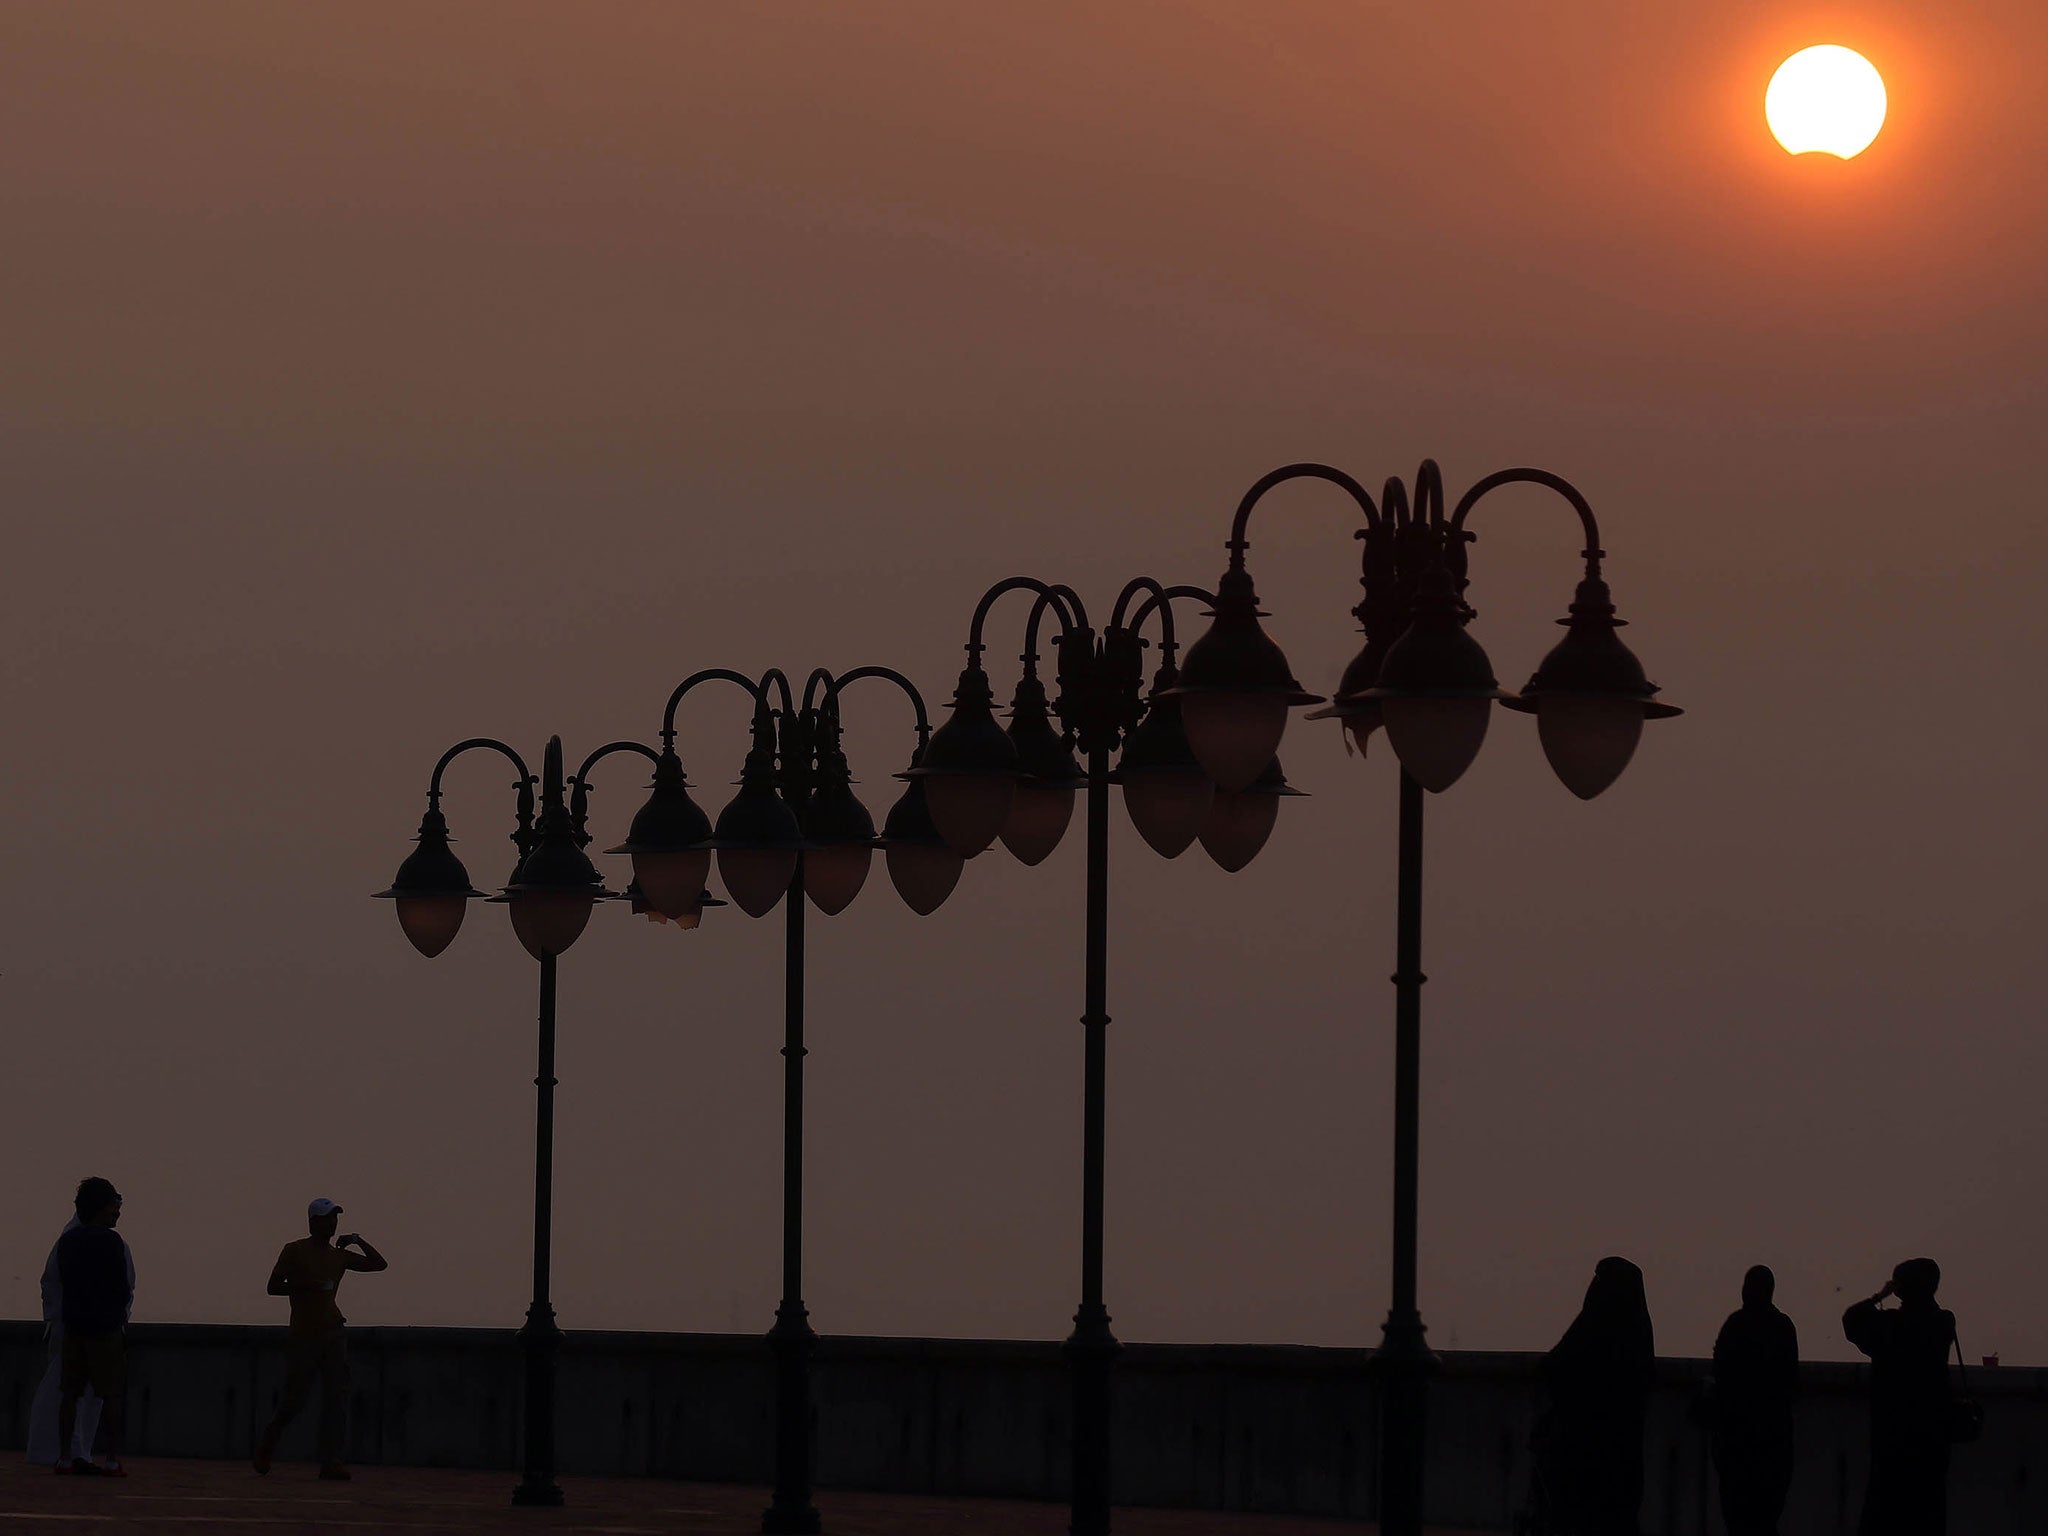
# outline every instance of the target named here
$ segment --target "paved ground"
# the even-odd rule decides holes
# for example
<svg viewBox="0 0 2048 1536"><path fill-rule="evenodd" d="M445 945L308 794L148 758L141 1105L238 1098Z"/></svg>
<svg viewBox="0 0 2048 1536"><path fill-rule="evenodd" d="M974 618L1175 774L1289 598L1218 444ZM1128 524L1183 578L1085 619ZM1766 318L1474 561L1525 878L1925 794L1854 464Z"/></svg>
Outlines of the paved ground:
<svg viewBox="0 0 2048 1536"><path fill-rule="evenodd" d="M623 1536L755 1536L767 1497L758 1489L634 1479L564 1479L567 1505L558 1511L509 1508L510 1474L367 1467L349 1484L318 1482L310 1466L282 1465L260 1479L244 1464L138 1459L121 1480L60 1477L10 1456L0 1462L0 1534L44 1532L88 1536L95 1530L190 1536L212 1531L257 1536L295 1532L579 1532ZM830 1536L1063 1536L1066 1509L1048 1504L827 1493L817 1499ZM1351 1522L1131 1509L1116 1514L1117 1536L1370 1536L1371 1526Z"/></svg>

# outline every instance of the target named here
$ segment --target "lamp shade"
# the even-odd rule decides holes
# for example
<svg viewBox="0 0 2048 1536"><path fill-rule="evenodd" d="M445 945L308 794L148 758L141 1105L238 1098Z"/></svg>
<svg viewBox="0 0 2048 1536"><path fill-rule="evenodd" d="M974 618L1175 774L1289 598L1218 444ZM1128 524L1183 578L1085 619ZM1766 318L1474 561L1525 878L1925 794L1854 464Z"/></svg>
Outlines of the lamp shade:
<svg viewBox="0 0 2048 1536"><path fill-rule="evenodd" d="M1190 744L1203 769L1221 790L1239 790L1253 782L1272 758L1284 731L1288 707L1322 701L1319 696L1307 693L1295 679L1283 653L1258 622L1261 616L1249 573L1234 567L1220 580L1211 625L1186 651L1172 694L1181 700L1182 718Z"/></svg>
<svg viewBox="0 0 2048 1536"><path fill-rule="evenodd" d="M936 830L926 800L926 781L913 778L887 816L881 838L891 882L907 906L920 916L929 915L947 899L959 881L965 858Z"/></svg>
<svg viewBox="0 0 2048 1536"><path fill-rule="evenodd" d="M1384 723L1383 701L1371 693L1378 681L1389 645L1383 640L1369 637L1364 646L1347 666L1329 705L1309 713L1306 719L1336 719L1361 757L1366 755L1369 737Z"/></svg>
<svg viewBox="0 0 2048 1536"><path fill-rule="evenodd" d="M836 915L847 907L862 889L871 865L876 833L871 815L855 794L843 772L832 772L822 779L808 801L803 819L806 848L801 869L805 895L826 915Z"/></svg>
<svg viewBox="0 0 2048 1536"><path fill-rule="evenodd" d="M1113 780L1121 785L1126 809L1141 837L1155 852L1168 859L1177 857L1196 841L1215 794L1215 785L1196 759L1183 724L1179 697L1156 690L1143 719L1129 734Z"/></svg>
<svg viewBox="0 0 2048 1536"><path fill-rule="evenodd" d="M1654 699L1658 689L1649 682L1638 659L1615 631L1626 622L1617 618L1605 581L1591 576L1580 583L1567 618L1559 621L1568 632L1544 659L1519 696L1503 701L1506 708L1537 714L1539 736L1548 761L1569 790L1581 799L1591 799L1612 784L1631 761L1645 720L1678 716L1682 710Z"/></svg>
<svg viewBox="0 0 2048 1536"><path fill-rule="evenodd" d="M1076 788L1086 783L1086 775L1050 721L1042 685L1035 676L1028 676L1019 684L1008 734L1015 750L1019 780L1000 836L1006 848L1026 866L1038 865L1055 850L1071 820Z"/></svg>
<svg viewBox="0 0 2048 1536"><path fill-rule="evenodd" d="M989 848L1006 826L1017 786L1016 747L993 713L993 697L986 674L976 666L962 671L953 700L951 717L933 735L908 775L925 779L929 814L940 835L963 857L971 857Z"/></svg>
<svg viewBox="0 0 2048 1536"><path fill-rule="evenodd" d="M709 874L713 851L706 845L713 832L709 818L690 796L681 763L672 751L665 751L657 764L649 798L633 818L626 841L607 852L629 854L640 899L672 922L696 900Z"/></svg>
<svg viewBox="0 0 2048 1536"><path fill-rule="evenodd" d="M423 817L416 839L418 846L403 860L391 886L376 896L395 901L397 918L408 941L423 955L431 959L444 951L457 935L465 915L468 900L485 895L473 886L463 864L452 851L445 821L438 809L430 809Z"/></svg>
<svg viewBox="0 0 2048 1536"><path fill-rule="evenodd" d="M1218 791L1200 830L1201 843L1214 862L1226 872L1235 873L1247 866L1265 846L1276 823L1281 798L1302 794L1287 784L1277 757L1252 785L1241 791Z"/></svg>
<svg viewBox="0 0 2048 1536"><path fill-rule="evenodd" d="M1389 741L1405 769L1426 791L1442 792L1466 772L1484 740L1493 700L1503 698L1485 651L1466 630L1467 614L1448 571L1437 565L1420 580L1407 630L1389 647L1377 682L1363 697L1380 701Z"/></svg>
<svg viewBox="0 0 2048 1536"><path fill-rule="evenodd" d="M672 926L679 931L693 931L700 925L703 912L708 908L722 907L727 904L706 890L701 890L695 900L687 904L678 916L671 918L647 902L636 883L630 883L623 895L631 904L630 909L633 914L646 916L651 924L662 926Z"/></svg>
<svg viewBox="0 0 2048 1536"><path fill-rule="evenodd" d="M795 875L803 839L796 815L764 775L749 773L744 776L738 791L719 815L707 846L716 852L719 875L734 903L750 916L759 918L773 909L787 891Z"/></svg>
<svg viewBox="0 0 2048 1536"><path fill-rule="evenodd" d="M544 828L539 841L519 865L505 891L515 936L535 959L562 955L581 936L597 899L604 894L599 875L564 822L552 828Z"/></svg>

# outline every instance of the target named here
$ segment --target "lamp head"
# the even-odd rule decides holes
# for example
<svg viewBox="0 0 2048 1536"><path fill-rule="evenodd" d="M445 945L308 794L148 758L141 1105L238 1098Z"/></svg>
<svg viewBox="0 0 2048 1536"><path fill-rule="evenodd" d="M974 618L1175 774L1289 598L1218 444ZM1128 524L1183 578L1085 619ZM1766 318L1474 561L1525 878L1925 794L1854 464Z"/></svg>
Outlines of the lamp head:
<svg viewBox="0 0 2048 1536"><path fill-rule="evenodd" d="M844 756L833 746L820 753L820 772L801 819L805 842L802 871L805 894L828 917L844 910L861 890L869 871L877 832L869 812L853 792Z"/></svg>
<svg viewBox="0 0 2048 1536"><path fill-rule="evenodd" d="M472 885L464 865L452 851L445 819L437 807L430 807L423 817L415 842L419 845L404 859L390 887L376 894L378 898L395 900L397 918L406 937L421 954L432 959L449 946L461 927L468 900L486 895Z"/></svg>
<svg viewBox="0 0 2048 1536"><path fill-rule="evenodd" d="M1175 676L1164 671L1143 718L1129 734L1112 780L1121 785L1126 808L1145 843L1164 858L1176 858L1194 843L1209 812L1216 787L1197 760L1184 727L1180 698L1170 692Z"/></svg>
<svg viewBox="0 0 2048 1536"><path fill-rule="evenodd" d="M1295 679L1283 653L1258 622L1261 615L1250 575L1235 565L1219 580L1211 625L1184 653L1178 681L1170 692L1180 698L1186 732L1199 763L1220 789L1238 790L1253 782L1271 759L1284 732L1287 708L1321 701L1320 696L1307 693Z"/></svg>
<svg viewBox="0 0 2048 1536"><path fill-rule="evenodd" d="M658 760L649 798L633 818L626 841L607 852L630 855L636 884L645 902L673 922L696 898L708 875L713 851L706 845L713 832L709 818L690 796L682 765L671 748Z"/></svg>
<svg viewBox="0 0 2048 1536"><path fill-rule="evenodd" d="M920 916L930 915L945 901L957 884L964 866L963 856L939 833L928 808L925 779L910 778L908 786L887 815L880 840L892 883L908 907Z"/></svg>
<svg viewBox="0 0 2048 1536"><path fill-rule="evenodd" d="M1439 793L1455 782L1472 763L1483 741L1493 701L1503 696L1484 650L1466 629L1469 614L1457 595L1455 577L1440 563L1419 579L1408 629L1388 648L1377 683L1362 696L1380 702L1389 739L1405 770L1427 790Z"/></svg>
<svg viewBox="0 0 2048 1536"><path fill-rule="evenodd" d="M1005 847L1026 866L1039 865L1058 846L1071 819L1076 788L1086 783L1086 775L1058 731L1052 726L1044 688L1034 670L1020 679L1012 704L1012 719L1007 733L1014 748L1018 782L1001 834Z"/></svg>
<svg viewBox="0 0 2048 1536"><path fill-rule="evenodd" d="M1369 738L1383 723L1383 701L1370 693L1378 682L1391 641L1387 637L1369 635L1359 652L1347 666L1329 705L1304 717L1312 720L1337 719L1361 756L1365 755Z"/></svg>
<svg viewBox="0 0 2048 1536"><path fill-rule="evenodd" d="M735 797L721 811L706 846L716 853L719 873L734 903L747 915L759 918L771 911L787 891L795 875L803 840L797 817L772 783L751 771L743 777Z"/></svg>
<svg viewBox="0 0 2048 1536"><path fill-rule="evenodd" d="M994 701L987 674L976 665L962 671L947 720L934 734L907 776L925 779L930 816L942 837L964 857L972 857L989 848L1007 824L1018 781L1016 746L993 714Z"/></svg>
<svg viewBox="0 0 2048 1536"><path fill-rule="evenodd" d="M1682 710L1654 699L1658 689L1647 679L1641 664L1615 631L1626 622L1617 618L1606 583L1590 575L1580 583L1567 617L1559 621L1568 632L1544 659L1519 696L1502 700L1506 708L1536 715L1545 755L1560 778L1577 797L1589 800L1609 787L1626 767L1638 743L1645 720L1678 716Z"/></svg>
<svg viewBox="0 0 2048 1536"><path fill-rule="evenodd" d="M1205 850L1223 871L1233 874L1247 866L1265 846L1275 825L1281 798L1303 795L1287 783L1277 756L1253 784L1238 792L1218 791L1199 834Z"/></svg>
<svg viewBox="0 0 2048 1536"><path fill-rule="evenodd" d="M565 802L560 737L549 738L542 775L541 808L533 845L521 860L503 894L509 905L514 934L536 960L561 955L581 936L597 899L609 896L594 865L585 854L577 823Z"/></svg>

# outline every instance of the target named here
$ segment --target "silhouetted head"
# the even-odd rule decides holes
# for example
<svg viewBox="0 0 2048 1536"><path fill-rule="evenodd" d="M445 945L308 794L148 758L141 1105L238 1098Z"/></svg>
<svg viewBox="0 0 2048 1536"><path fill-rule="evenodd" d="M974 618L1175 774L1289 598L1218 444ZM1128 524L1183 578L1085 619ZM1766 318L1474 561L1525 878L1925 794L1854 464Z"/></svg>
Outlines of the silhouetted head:
<svg viewBox="0 0 2048 1536"><path fill-rule="evenodd" d="M1892 1278L1893 1288L1904 1303L1932 1304L1940 1281L1940 1270L1938 1264L1930 1258L1921 1257L1903 1261L1895 1267Z"/></svg>
<svg viewBox="0 0 2048 1536"><path fill-rule="evenodd" d="M117 1222L121 1211L122 1198L111 1181L95 1176L81 1180L74 1198L75 1211L79 1220L87 1224L112 1226Z"/></svg>
<svg viewBox="0 0 2048 1536"><path fill-rule="evenodd" d="M337 1230L338 1220L344 1209L330 1199L318 1198L309 1203L308 1212L309 1233L314 1237L324 1240L332 1239Z"/></svg>
<svg viewBox="0 0 2048 1536"><path fill-rule="evenodd" d="M1751 1267L1745 1275L1742 1287L1742 1301L1746 1308L1761 1309L1770 1307L1774 1298L1775 1282L1773 1271L1767 1266L1759 1264Z"/></svg>
<svg viewBox="0 0 2048 1536"><path fill-rule="evenodd" d="M1586 1295L1585 1311L1600 1315L1647 1315L1646 1293L1641 1270L1632 1261L1616 1256L1609 1256L1599 1261Z"/></svg>

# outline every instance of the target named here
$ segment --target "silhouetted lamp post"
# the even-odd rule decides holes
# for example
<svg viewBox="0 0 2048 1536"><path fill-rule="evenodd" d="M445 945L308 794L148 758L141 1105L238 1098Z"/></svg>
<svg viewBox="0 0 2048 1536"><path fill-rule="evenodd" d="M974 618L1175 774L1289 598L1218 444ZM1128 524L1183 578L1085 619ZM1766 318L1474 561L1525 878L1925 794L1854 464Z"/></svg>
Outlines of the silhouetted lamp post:
<svg viewBox="0 0 2048 1536"><path fill-rule="evenodd" d="M831 917L845 910L863 888L876 846L882 846L892 881L910 909L926 916L942 903L958 881L962 861L930 823L921 781L906 787L878 838L871 816L855 794L840 740L839 700L844 689L864 679L888 680L908 696L916 716L915 765L930 737L923 700L906 678L888 668L862 667L836 677L822 669L809 676L800 707L783 672L771 669L757 681L725 668L704 669L675 687L665 707L652 792L616 853L630 854L641 898L659 914L686 922L713 854L728 895L748 916L763 917L781 901L785 916L785 991L782 1294L768 1339L776 1369L775 1487L762 1527L769 1533L817 1533L821 1521L812 1500L811 1372L816 1340L802 1296L805 902ZM736 684L752 703L752 738L737 792L712 824L694 804L675 747L677 709L692 689L711 680Z"/></svg>
<svg viewBox="0 0 2048 1536"><path fill-rule="evenodd" d="M1242 868L1265 843L1281 796L1289 793L1271 752L1236 795L1220 795L1188 745L1175 695L1171 599L1211 600L1207 592L1138 578L1120 594L1107 629L1097 636L1075 591L1028 577L1013 577L991 587L976 606L950 716L908 776L924 787L936 829L962 856L974 857L999 841L1025 865L1039 864L1056 848L1070 822L1076 790L1088 791L1086 842L1083 1155L1081 1299L1065 1349L1072 1382L1071 1530L1075 1536L1101 1536L1110 1528L1111 1372L1118 1350L1103 1295L1109 788L1120 783L1131 819L1149 847L1174 858L1198 840L1225 869ZM985 621L998 598L1019 590L1035 594L1007 729L995 719L993 688L981 662ZM1057 620L1058 699L1050 704L1037 668L1040 626L1049 613ZM1141 627L1155 610L1161 619L1163 663L1149 699L1143 691ZM1120 744L1124 752L1114 774L1109 759ZM1085 769L1072 755L1076 743L1086 756Z"/></svg>
<svg viewBox="0 0 2048 1536"><path fill-rule="evenodd" d="M512 838L520 856L503 893L518 940L540 964L532 1301L520 1336L525 1360L523 1476L513 1495L514 1504L552 1506L563 1502L555 1477L555 1377L560 1335L550 1301L551 1211L556 972L557 958L581 936L595 902L608 894L582 848L584 840L565 800L561 744L556 736L546 745L537 823L532 776L514 749L494 739L472 738L447 750L433 770L417 846L382 897L394 900L401 927L414 947L430 958L442 952L458 933L469 900L482 897L451 848L440 805L442 776L453 759L472 749L496 750L517 768L517 824Z"/></svg>
<svg viewBox="0 0 2048 1536"><path fill-rule="evenodd" d="M1279 647L1266 635L1245 557L1249 514L1265 492L1291 479L1318 478L1341 486L1363 510L1362 601L1354 610L1366 638L1323 716L1339 718L1360 749L1382 724L1401 767L1397 883L1396 1060L1392 1302L1374 1364L1381 1386L1380 1528L1385 1536L1419 1536L1423 1523L1426 1379L1433 1364L1416 1298L1417 1203L1423 791L1447 790L1475 759L1495 703L1537 716L1539 736L1554 772L1581 799L1599 794L1626 768L1647 719L1675 716L1616 633L1619 624L1601 573L1602 549L1591 508L1574 486L1547 471L1518 467L1479 480L1446 518L1441 478L1434 461L1423 462L1412 510L1402 481L1389 479L1378 506L1358 482L1327 465L1295 463L1266 475L1248 491L1235 513L1212 626L1187 652L1177 688L1194 754L1224 793L1252 788L1283 735L1288 708L1318 701L1295 681ZM1568 630L1518 696L1500 691L1485 652L1467 631L1465 519L1484 494L1521 481L1545 486L1570 502L1585 532L1585 573L1563 625Z"/></svg>

